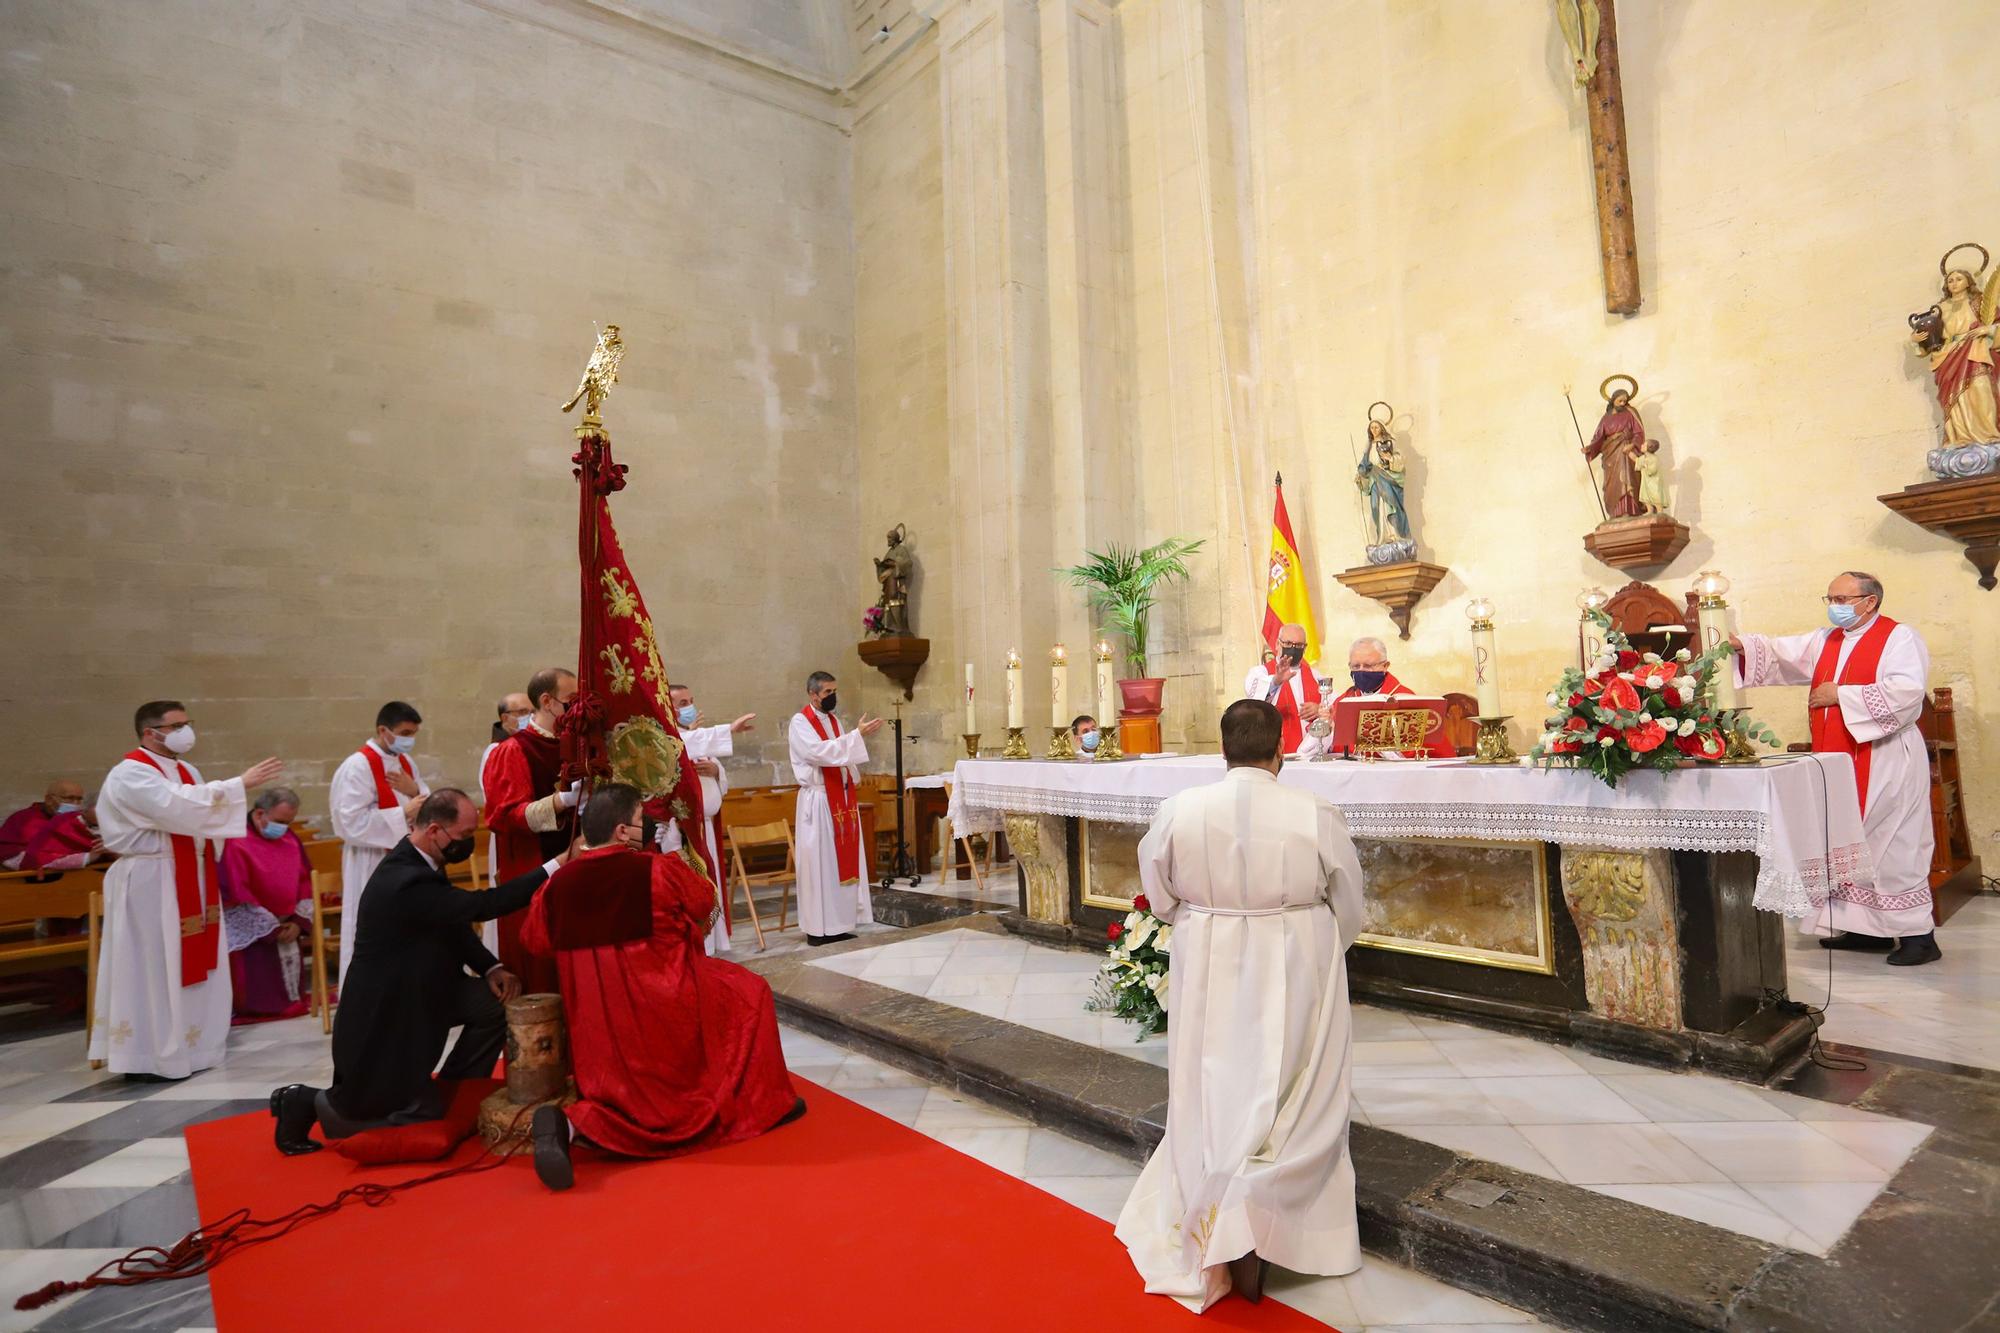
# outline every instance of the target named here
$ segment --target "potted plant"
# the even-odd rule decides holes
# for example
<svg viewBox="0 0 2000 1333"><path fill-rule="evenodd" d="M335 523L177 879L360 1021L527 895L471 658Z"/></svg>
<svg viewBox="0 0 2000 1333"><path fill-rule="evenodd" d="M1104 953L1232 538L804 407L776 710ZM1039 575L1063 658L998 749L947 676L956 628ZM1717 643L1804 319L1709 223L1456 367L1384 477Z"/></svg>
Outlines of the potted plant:
<svg viewBox="0 0 2000 1333"><path fill-rule="evenodd" d="M1147 676L1149 617L1156 600L1155 591L1161 584L1190 577L1184 559L1202 549L1203 541L1171 538L1144 549L1126 548L1113 543L1104 553L1086 552L1088 562L1059 571L1076 587L1086 590L1093 606L1103 612L1109 626L1127 638L1126 664L1131 677L1118 680L1123 715L1148 717L1159 715L1165 680Z"/></svg>

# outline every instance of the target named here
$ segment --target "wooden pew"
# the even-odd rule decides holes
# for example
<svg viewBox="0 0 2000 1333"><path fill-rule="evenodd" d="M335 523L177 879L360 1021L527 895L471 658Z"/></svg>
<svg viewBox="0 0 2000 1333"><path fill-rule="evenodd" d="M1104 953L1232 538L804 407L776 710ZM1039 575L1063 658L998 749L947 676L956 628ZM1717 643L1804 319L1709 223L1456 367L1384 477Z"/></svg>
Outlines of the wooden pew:
<svg viewBox="0 0 2000 1333"><path fill-rule="evenodd" d="M0 926L15 927L0 943L0 976L13 976L81 967L85 970L86 1045L93 1016L98 939L104 877L100 870L90 868L64 872L0 872ZM41 918L85 920L87 928L83 934L40 937L33 935L34 923Z"/></svg>

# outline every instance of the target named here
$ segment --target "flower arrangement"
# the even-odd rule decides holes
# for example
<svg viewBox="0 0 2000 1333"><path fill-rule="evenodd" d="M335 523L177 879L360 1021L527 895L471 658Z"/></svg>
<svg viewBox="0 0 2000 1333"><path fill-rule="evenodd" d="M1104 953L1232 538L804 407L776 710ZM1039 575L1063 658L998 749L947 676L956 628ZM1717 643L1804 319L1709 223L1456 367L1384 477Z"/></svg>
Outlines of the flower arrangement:
<svg viewBox="0 0 2000 1333"><path fill-rule="evenodd" d="M884 609L880 605L871 607L863 613L862 620L864 633L871 634L880 634L885 632L886 616Z"/></svg>
<svg viewBox="0 0 2000 1333"><path fill-rule="evenodd" d="M1670 660L1653 653L1639 653L1601 611L1591 617L1605 632L1605 651L1584 669L1567 668L1546 700L1552 711L1530 757L1545 767L1566 763L1589 770L1611 787L1633 769L1669 770L1686 761L1718 762L1729 751L1731 736L1777 745L1777 735L1739 710L1723 713L1713 707L1711 682L1715 671L1734 653L1726 641L1697 657L1683 648Z"/></svg>
<svg viewBox="0 0 2000 1333"><path fill-rule="evenodd" d="M1138 1040L1166 1029L1172 927L1153 914L1144 894L1135 897L1133 907L1122 922L1112 922L1107 928L1107 958L1100 968L1095 989L1085 1007L1090 1011L1107 1012L1139 1026Z"/></svg>

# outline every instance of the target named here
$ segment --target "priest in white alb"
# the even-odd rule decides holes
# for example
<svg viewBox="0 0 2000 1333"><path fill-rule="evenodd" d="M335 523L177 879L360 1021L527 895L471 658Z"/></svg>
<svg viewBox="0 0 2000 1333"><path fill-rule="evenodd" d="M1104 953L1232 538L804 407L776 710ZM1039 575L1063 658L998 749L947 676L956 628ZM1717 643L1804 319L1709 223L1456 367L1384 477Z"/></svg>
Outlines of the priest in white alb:
<svg viewBox="0 0 2000 1333"><path fill-rule="evenodd" d="M1853 760L1866 840L1874 865L1873 883L1835 879L1830 896L1807 927L1830 948L1891 949L1887 962L1901 967L1938 961L1929 875L1934 845L1927 748L1917 725L1925 702L1929 660L1926 644L1914 630L1882 614L1883 587L1871 574L1849 570L1831 581L1824 599L1831 628L1781 638L1748 633L1731 639L1738 652L1738 679L1741 686L1806 685L1813 751L1849 754Z"/></svg>
<svg viewBox="0 0 2000 1333"><path fill-rule="evenodd" d="M1337 1276L1361 1265L1349 1140L1351 1028L1344 955L1363 925L1360 866L1340 811L1309 791L1281 784L1283 718L1263 700L1239 700L1223 713L1220 736L1229 771L1220 782L1175 794L1163 803L1139 847L1139 874L1152 911L1173 927L1168 987L1169 1093L1165 1133L1120 1214L1116 1228L1146 1286L1200 1312L1234 1288L1251 1301L1260 1300L1266 1264L1304 1274Z"/></svg>
<svg viewBox="0 0 2000 1333"><path fill-rule="evenodd" d="M390 701L378 710L374 735L336 768L328 790L332 832L341 840L342 900L338 977L344 977L352 957L362 895L371 876L387 854L407 836L411 817L430 790L411 761L422 719L416 709L403 701Z"/></svg>
<svg viewBox="0 0 2000 1333"><path fill-rule="evenodd" d="M703 804L702 845L699 850L708 867L711 882L715 885L721 908L710 928L703 947L710 956L731 951L729 899L725 869L722 858L721 802L728 789L728 776L720 761L733 754L733 737L754 728L756 714L744 714L732 722L707 725L694 700L691 687L676 683L669 685L669 698L688 756L695 766ZM673 820L660 821L657 837L662 851L676 850L680 843L679 827Z"/></svg>
<svg viewBox="0 0 2000 1333"><path fill-rule="evenodd" d="M797 785L794 834L800 926L811 946L852 938L855 925L873 920L857 797L859 766L867 760L866 739L884 724L865 715L853 731L844 730L834 712L837 706L836 678L828 672L814 671L807 680L805 706L791 720L788 735L790 759Z"/></svg>
<svg viewBox="0 0 2000 1333"><path fill-rule="evenodd" d="M231 977L222 938L217 845L248 832L246 790L277 779L283 765L275 758L263 760L238 777L208 783L183 757L194 747L195 733L180 702L155 701L138 708L134 722L139 742L106 776L97 803L99 834L116 859L105 876L103 934L88 1055L112 1071L139 1080L179 1080L220 1063L231 1023Z"/></svg>

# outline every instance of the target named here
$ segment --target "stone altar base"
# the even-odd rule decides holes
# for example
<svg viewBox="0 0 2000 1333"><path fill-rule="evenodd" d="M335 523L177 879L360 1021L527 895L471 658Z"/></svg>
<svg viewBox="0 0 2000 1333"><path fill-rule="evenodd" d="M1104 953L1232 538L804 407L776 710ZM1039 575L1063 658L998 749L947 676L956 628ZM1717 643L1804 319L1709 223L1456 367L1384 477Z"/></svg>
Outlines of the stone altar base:
<svg viewBox="0 0 2000 1333"><path fill-rule="evenodd" d="M1615 1331L1802 1329L1879 1332L1890 1327L1982 1327L1992 1293L1982 1210L2000 1193L2000 1077L1978 1080L1877 1059L1872 1072L1845 1075L1803 1064L1775 1084L1793 1092L1941 1126L1911 1158L1892 1186L1827 1259L1793 1251L1555 1180L1513 1170L1367 1124L1353 1125L1351 1142L1363 1243L1371 1251L1572 1328ZM1166 1111L1167 1071L1154 1065L812 965L812 958L788 955L748 962L771 983L784 1021L1139 1162L1158 1144ZM898 934L878 934L816 952L821 959L941 930L1008 931L1018 917L965 917ZM1061 930L1030 922L1037 936Z"/></svg>

